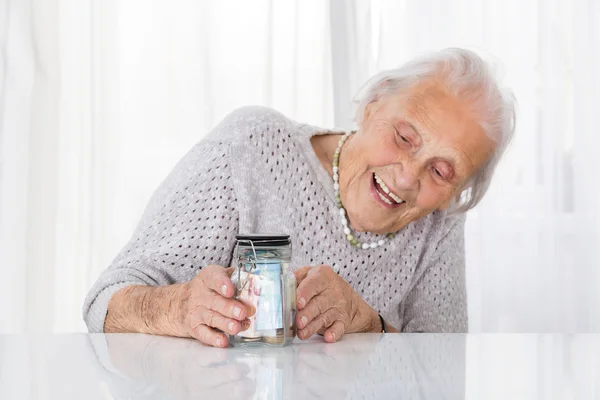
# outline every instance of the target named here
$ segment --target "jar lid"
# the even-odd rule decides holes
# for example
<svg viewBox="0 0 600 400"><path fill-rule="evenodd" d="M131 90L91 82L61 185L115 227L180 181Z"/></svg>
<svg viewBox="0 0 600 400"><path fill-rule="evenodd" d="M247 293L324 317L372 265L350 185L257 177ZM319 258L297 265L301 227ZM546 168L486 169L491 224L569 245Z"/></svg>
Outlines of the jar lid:
<svg viewBox="0 0 600 400"><path fill-rule="evenodd" d="M262 234L251 233L245 234L236 235L236 239L239 241L251 241L256 246L279 246L288 245L291 243L290 239L290 235L284 234ZM244 244L251 245L248 243L241 243Z"/></svg>

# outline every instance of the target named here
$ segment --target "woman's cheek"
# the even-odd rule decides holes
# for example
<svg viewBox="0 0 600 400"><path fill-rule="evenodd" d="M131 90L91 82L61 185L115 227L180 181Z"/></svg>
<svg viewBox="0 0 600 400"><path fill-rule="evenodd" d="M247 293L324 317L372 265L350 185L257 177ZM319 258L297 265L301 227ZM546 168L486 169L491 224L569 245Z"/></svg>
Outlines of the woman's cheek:
<svg viewBox="0 0 600 400"><path fill-rule="evenodd" d="M421 209L428 211L432 211L436 209L448 199L451 195L451 190L441 187L422 187L421 191L417 200L417 206Z"/></svg>

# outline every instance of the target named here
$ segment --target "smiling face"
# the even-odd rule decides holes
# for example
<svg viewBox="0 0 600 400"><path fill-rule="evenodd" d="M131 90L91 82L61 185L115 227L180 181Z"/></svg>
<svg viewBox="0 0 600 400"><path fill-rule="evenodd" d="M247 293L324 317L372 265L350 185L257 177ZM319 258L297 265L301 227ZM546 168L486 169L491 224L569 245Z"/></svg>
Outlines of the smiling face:
<svg viewBox="0 0 600 400"><path fill-rule="evenodd" d="M367 106L358 132L350 137L342 149L340 159L340 194L353 228L358 231L381 233L395 232L410 223L436 210L447 207L466 182L490 157L495 145L471 115L467 105L455 99L445 91L443 85L435 81L427 81L415 86L407 93L385 96Z"/></svg>

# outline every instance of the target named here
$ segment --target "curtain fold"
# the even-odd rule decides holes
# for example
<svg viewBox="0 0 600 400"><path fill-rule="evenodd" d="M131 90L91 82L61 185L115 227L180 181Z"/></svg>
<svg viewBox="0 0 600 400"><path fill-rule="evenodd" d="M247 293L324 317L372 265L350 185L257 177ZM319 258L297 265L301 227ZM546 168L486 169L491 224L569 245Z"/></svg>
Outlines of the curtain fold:
<svg viewBox="0 0 600 400"><path fill-rule="evenodd" d="M0 176L0 211L2 270L6 275L2 282L2 330L10 332L32 331L37 332L42 327L51 327L54 315L52 296L54 284L53 274L56 238L56 190L57 182L56 169L58 134L58 98L57 85L58 63L56 41L58 22L54 15L57 11L55 2L34 0L30 2L8 1L2 9L6 12L3 39L4 68L0 119L1 129L2 158Z"/></svg>
<svg viewBox="0 0 600 400"><path fill-rule="evenodd" d="M0 280L0 304L4 305L0 314L0 329L4 332L17 332L25 329L26 307L24 294L27 290L26 281L27 206L29 159L29 137L23 133L29 131L30 117L27 111L31 103L33 67L30 30L28 30L30 9L29 4L5 1L0 8L0 33L1 37L0 68L1 73L0 88L0 155L0 252L2 271L5 278Z"/></svg>

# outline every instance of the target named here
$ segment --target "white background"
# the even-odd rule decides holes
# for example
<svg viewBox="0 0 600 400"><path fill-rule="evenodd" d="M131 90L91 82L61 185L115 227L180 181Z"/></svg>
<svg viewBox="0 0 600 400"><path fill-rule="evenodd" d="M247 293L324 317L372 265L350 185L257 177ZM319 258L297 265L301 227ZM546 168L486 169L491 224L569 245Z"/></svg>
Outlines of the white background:
<svg viewBox="0 0 600 400"><path fill-rule="evenodd" d="M80 309L87 290L128 239L153 190L188 149L234 108L249 104L269 105L298 120L326 127L351 127L352 97L367 78L381 69L394 67L423 52L450 46L468 47L501 61L505 85L512 87L519 102L516 137L484 202L468 216L467 245L470 328L472 332L600 332L600 195L599 158L600 136L596 123L600 101L600 2L589 0L362 0L255 0L200 1L192 0L0 0L0 333L71 332L85 330Z"/></svg>

